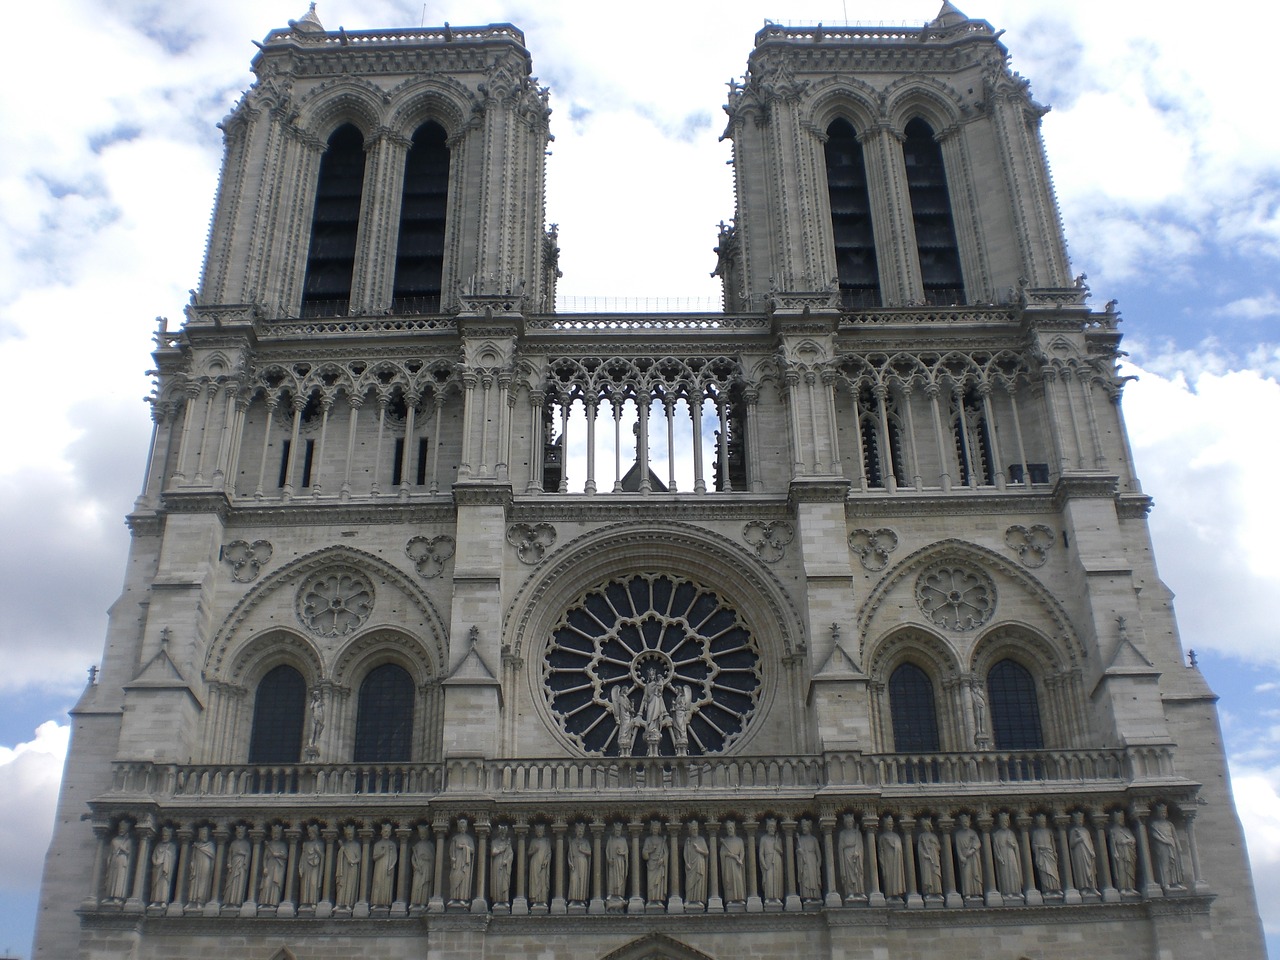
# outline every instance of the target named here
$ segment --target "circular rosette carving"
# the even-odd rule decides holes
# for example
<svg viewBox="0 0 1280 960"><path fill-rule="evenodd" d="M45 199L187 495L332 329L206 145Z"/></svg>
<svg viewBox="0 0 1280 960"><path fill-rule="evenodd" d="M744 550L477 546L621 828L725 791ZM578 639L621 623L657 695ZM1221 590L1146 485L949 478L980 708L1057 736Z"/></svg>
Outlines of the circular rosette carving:
<svg viewBox="0 0 1280 960"><path fill-rule="evenodd" d="M994 583L984 572L955 562L938 562L925 569L916 580L916 599L921 609L930 620L943 628L954 631L964 631L976 628L990 620L995 610L996 599Z"/></svg>
<svg viewBox="0 0 1280 960"><path fill-rule="evenodd" d="M362 574L354 570L330 568L313 575L304 582L297 596L297 612L300 622L312 632L323 637L334 637L348 635L358 629L369 617L373 610L374 592L371 582Z"/></svg>
<svg viewBox="0 0 1280 960"><path fill-rule="evenodd" d="M545 689L552 712L566 734L589 754L625 756L678 756L717 753L727 749L748 725L757 703L761 684L761 663L757 642L736 612L712 591L686 579L664 575L635 575L625 580L611 580L586 592L566 613L554 629L543 663Z"/></svg>

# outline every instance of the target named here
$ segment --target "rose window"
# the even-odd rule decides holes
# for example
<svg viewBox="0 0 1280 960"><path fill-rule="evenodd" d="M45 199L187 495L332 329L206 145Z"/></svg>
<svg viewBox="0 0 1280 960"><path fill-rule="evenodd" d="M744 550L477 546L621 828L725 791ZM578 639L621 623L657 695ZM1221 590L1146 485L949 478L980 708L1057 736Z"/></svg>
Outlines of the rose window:
<svg viewBox="0 0 1280 960"><path fill-rule="evenodd" d="M995 610L995 588L990 578L980 571L964 566L948 563L939 563L928 568L918 577L916 585L916 598L921 610L936 624L952 631L964 631L978 627L990 620Z"/></svg>
<svg viewBox="0 0 1280 960"><path fill-rule="evenodd" d="M612 580L588 591L564 616L554 629L544 660L544 678L550 705L564 732L590 754L615 756L683 756L722 752L741 734L755 709L761 684L760 659L757 644L738 614L713 592L687 580L665 575L636 575L624 580Z"/></svg>
<svg viewBox="0 0 1280 960"><path fill-rule="evenodd" d="M372 613L374 598L373 586L362 574L345 570L330 570L314 575L305 582L298 595L297 610L300 621L315 634L326 637L344 636L358 629Z"/></svg>

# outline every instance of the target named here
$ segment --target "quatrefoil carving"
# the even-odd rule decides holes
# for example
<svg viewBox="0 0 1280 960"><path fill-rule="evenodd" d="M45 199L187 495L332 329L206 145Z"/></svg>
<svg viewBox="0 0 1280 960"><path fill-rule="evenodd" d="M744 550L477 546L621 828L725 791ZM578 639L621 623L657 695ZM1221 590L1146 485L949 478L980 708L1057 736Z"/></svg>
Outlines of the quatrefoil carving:
<svg viewBox="0 0 1280 960"><path fill-rule="evenodd" d="M786 545L790 543L794 536L794 530L790 523L784 520L769 521L750 521L743 527L743 537L746 542L754 547L758 556L766 563L775 563L784 556Z"/></svg>
<svg viewBox="0 0 1280 960"><path fill-rule="evenodd" d="M441 574L447 561L454 555L456 546L455 538L445 535L441 535L433 538L419 536L411 538L406 544L405 553L414 562L417 573L425 579L431 579Z"/></svg>
<svg viewBox="0 0 1280 960"><path fill-rule="evenodd" d="M528 524L524 523L516 523L508 527L506 535L508 541L516 548L519 559L525 564L536 564L544 557L547 551L556 540L557 536L554 526L547 523Z"/></svg>
<svg viewBox="0 0 1280 960"><path fill-rule="evenodd" d="M858 529L851 532L848 538L850 549L858 556L863 567L869 571L875 572L884 569L888 562L889 556L897 547L899 543L898 537L891 529L879 528L874 530Z"/></svg>
<svg viewBox="0 0 1280 960"><path fill-rule="evenodd" d="M1021 561L1026 567L1040 567L1046 562L1049 549L1053 546L1055 538L1053 530L1046 525L1038 524L1028 528L1021 525L1013 525L1008 528L1005 535L1005 544L1017 552Z"/></svg>
<svg viewBox="0 0 1280 960"><path fill-rule="evenodd" d="M238 582L247 583L254 581L273 554L272 544L265 540L258 540L250 543L240 539L223 545L222 558L232 566L231 577Z"/></svg>

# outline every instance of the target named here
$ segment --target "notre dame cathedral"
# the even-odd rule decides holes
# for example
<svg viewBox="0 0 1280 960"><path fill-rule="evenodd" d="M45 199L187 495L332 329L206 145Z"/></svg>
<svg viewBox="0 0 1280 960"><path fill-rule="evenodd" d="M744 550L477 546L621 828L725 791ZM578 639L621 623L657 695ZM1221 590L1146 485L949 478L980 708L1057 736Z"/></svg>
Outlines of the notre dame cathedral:
<svg viewBox="0 0 1280 960"><path fill-rule="evenodd" d="M203 274L180 327L155 334L154 435L122 595L112 609L101 667L73 711L73 738L44 877L35 953L45 960L388 957L697 960L889 957L1252 960L1264 952L1242 833L1229 791L1214 695L1181 648L1121 417L1118 314L1090 308L1083 278L1073 280L1028 83L1010 71L999 32L948 4L916 29L764 25L725 106L737 196L708 261L724 284L720 313L559 313L557 233L545 226L543 187L551 108L515 26L327 32L313 11L259 43L254 84L224 122L225 156Z"/></svg>

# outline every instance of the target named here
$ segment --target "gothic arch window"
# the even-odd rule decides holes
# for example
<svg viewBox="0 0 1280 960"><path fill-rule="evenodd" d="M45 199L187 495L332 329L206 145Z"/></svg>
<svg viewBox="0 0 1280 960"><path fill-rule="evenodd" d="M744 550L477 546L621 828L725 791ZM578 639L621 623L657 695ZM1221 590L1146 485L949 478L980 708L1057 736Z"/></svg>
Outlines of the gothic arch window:
<svg viewBox="0 0 1280 960"><path fill-rule="evenodd" d="M957 392L953 398L952 427L961 484L991 485L995 483L995 467L992 457L991 433L982 397L975 387L970 386L962 392Z"/></svg>
<svg viewBox="0 0 1280 960"><path fill-rule="evenodd" d="M881 306L881 299L867 175L862 146L851 124L842 117L829 124L824 150L839 289L845 305L853 308Z"/></svg>
<svg viewBox="0 0 1280 960"><path fill-rule="evenodd" d="M360 132L353 124L344 124L331 135L320 162L317 189L302 297L303 315L345 315L348 311L352 287L365 166L364 142Z"/></svg>
<svg viewBox="0 0 1280 960"><path fill-rule="evenodd" d="M904 131L903 152L920 269L926 303L942 305L965 302L964 285L942 151L929 124L918 117L908 122Z"/></svg>
<svg viewBox="0 0 1280 960"><path fill-rule="evenodd" d="M998 750L1041 750L1044 744L1036 686L1031 673L1017 661L1006 658L994 664L988 672L986 681L994 744Z"/></svg>
<svg viewBox="0 0 1280 960"><path fill-rule="evenodd" d="M400 313L429 313L439 311L443 281L443 267L450 156L445 129L432 121L424 124L415 132L406 162L393 286L393 311Z"/></svg>
<svg viewBox="0 0 1280 960"><path fill-rule="evenodd" d="M306 704L306 684L298 669L283 663L268 671L259 682L256 690L248 762L254 764L297 763L301 753Z"/></svg>
<svg viewBox="0 0 1280 960"><path fill-rule="evenodd" d="M926 672L914 663L904 662L894 669L889 679L889 701L895 751L901 753L931 753L940 751L940 741L933 684Z"/></svg>
<svg viewBox="0 0 1280 960"><path fill-rule="evenodd" d="M412 678L404 668L394 663L386 663L372 669L360 684L353 760L358 763L397 763L411 760L415 692Z"/></svg>

